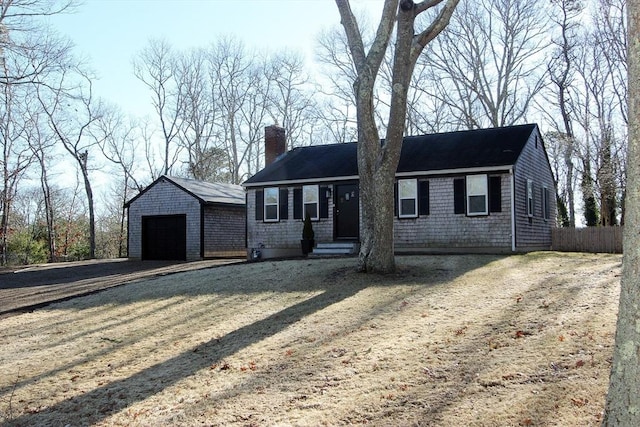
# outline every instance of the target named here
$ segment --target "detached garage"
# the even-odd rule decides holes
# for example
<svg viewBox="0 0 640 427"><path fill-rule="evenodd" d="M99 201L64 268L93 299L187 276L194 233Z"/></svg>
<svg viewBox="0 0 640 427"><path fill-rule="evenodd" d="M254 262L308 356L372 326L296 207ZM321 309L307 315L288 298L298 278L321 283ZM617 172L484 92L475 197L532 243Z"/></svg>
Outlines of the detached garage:
<svg viewBox="0 0 640 427"><path fill-rule="evenodd" d="M245 242L246 222L245 205L245 193L242 187L237 185L206 182L163 175L124 205L128 210L128 256L135 259L150 260L176 260L189 261L212 257L239 256L246 255Z"/></svg>

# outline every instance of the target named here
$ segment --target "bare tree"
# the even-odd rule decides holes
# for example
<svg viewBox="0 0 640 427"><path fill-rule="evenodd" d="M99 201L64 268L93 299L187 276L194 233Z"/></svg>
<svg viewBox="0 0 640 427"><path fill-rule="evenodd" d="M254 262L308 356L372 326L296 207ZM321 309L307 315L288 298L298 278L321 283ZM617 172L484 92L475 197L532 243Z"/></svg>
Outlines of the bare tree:
<svg viewBox="0 0 640 427"><path fill-rule="evenodd" d="M3 171L0 206L0 251L2 255L2 263L6 263L7 234L10 221L12 200L16 194L18 182L34 158L27 140L29 132L29 121L24 118L28 115L27 104L30 98L29 93L33 85L46 85L48 76L52 70L57 70L66 65L70 43L52 35L48 28L40 23L36 18L58 14L73 9L73 0L66 1L46 0L39 2L28 0L13 0L0 2L0 86L1 90L0 121L2 152L1 164Z"/></svg>
<svg viewBox="0 0 640 427"><path fill-rule="evenodd" d="M218 124L219 135L227 155L228 167L231 183L241 183L247 173L255 172L250 169L255 147L261 139L269 101L268 94L267 82L262 66L249 55L243 43L233 38L223 38L209 50L209 67L216 106L220 110L221 118Z"/></svg>
<svg viewBox="0 0 640 427"><path fill-rule="evenodd" d="M164 174L170 174L172 168L178 160L179 150L175 146L174 141L180 129L180 111L182 107L182 93L180 85L175 77L176 57L167 40L151 39L148 44L133 61L134 74L151 92L151 102L156 112L162 134L164 147Z"/></svg>
<svg viewBox="0 0 640 427"><path fill-rule="evenodd" d="M71 46L69 41L63 41L53 36L45 25L35 18L47 17L73 11L76 6L76 0L44 0L40 1L26 0L8 0L0 2L0 57L3 62L7 56L32 59L28 61L22 61L20 67L11 67L7 72L0 76L0 84L46 84L42 77L49 69L58 67L61 61Z"/></svg>
<svg viewBox="0 0 640 427"><path fill-rule="evenodd" d="M395 270L393 227L393 193L395 174L398 164L405 126L408 88L415 64L423 49L446 27L459 0L437 1L424 1L416 4L411 0L386 0L374 40L370 48L366 51L360 30L348 0L336 0L349 45L351 58L358 73L354 84L357 112L358 140L358 165L362 212L361 245L359 256L359 269L368 272L390 272ZM382 143L375 120L374 101L373 97L375 81L386 53L393 30L396 25L394 58L392 76L392 92L386 129L386 137ZM414 26L417 16L443 3L437 15L423 31L416 31Z"/></svg>
<svg viewBox="0 0 640 427"><path fill-rule="evenodd" d="M43 114L39 102L30 103L30 107L24 116L25 120L28 125L26 128L27 136L31 150L40 170L40 186L42 193L43 208L45 219L47 237L48 255L49 262L56 262L57 256L56 208L54 202L54 192L50 180L50 164L55 157L54 148L56 141L55 137L49 130L46 122L47 117Z"/></svg>
<svg viewBox="0 0 640 427"><path fill-rule="evenodd" d="M420 62L433 71L430 85L425 85L421 88L445 105L461 127L470 129L491 126L497 127L518 123L525 118L535 96L542 88L544 74L540 69L537 59L546 47L547 29L542 14L542 2L535 0L479 0L461 4L446 31L430 45L428 54L421 57Z"/></svg>
<svg viewBox="0 0 640 427"><path fill-rule="evenodd" d="M7 245L10 219L12 210L12 204L18 188L18 183L33 160L33 156L26 139L24 122L19 118L22 114L21 103L15 99L21 96L16 85L2 85L0 95L0 146L2 150L0 161L2 168L2 178L0 189L0 253L2 266L7 263ZM6 65L4 69L6 74Z"/></svg>
<svg viewBox="0 0 640 427"><path fill-rule="evenodd" d="M544 105L539 105L539 109L544 113L552 128L551 137L547 139L549 148L553 150L555 145L556 153L551 157L562 158L562 164L556 169L555 174L558 185L559 195L568 208L569 225L574 227L576 223L575 218L575 199L574 195L575 173L576 137L574 132L575 108L576 57L580 40L580 17L583 12L582 2L578 0L554 0L551 5L549 13L556 29L557 33L552 39L552 46L551 58L547 65L547 73L550 83L542 97Z"/></svg>
<svg viewBox="0 0 640 427"><path fill-rule="evenodd" d="M75 161L81 174L88 206L89 220L89 258L95 258L95 220L94 197L91 182L89 156L91 149L98 144L91 132L91 127L102 114L100 105L93 96L91 76L77 66L60 72L56 87L51 84L48 89L38 88L38 99L48 119L49 125L57 140Z"/></svg>
<svg viewBox="0 0 640 427"><path fill-rule="evenodd" d="M313 120L312 113L315 109L315 102L310 90L310 77L305 71L304 57L296 53L283 52L274 55L267 61L267 78L270 83L269 105L271 106L270 114L274 122L279 124L285 129L290 149L294 148L294 144L301 145L303 140L302 136L309 123Z"/></svg>
<svg viewBox="0 0 640 427"><path fill-rule="evenodd" d="M225 175L221 170L227 165L224 150L216 146L218 134L216 125L220 118L216 106L212 84L207 68L207 53L202 49L197 49L180 55L176 65L176 77L182 89L182 107L180 111L180 120L182 124L178 137L179 144L185 149L187 157L186 162L187 174L198 180L228 180L221 177Z"/></svg>
<svg viewBox="0 0 640 427"><path fill-rule="evenodd" d="M106 159L116 168L116 179L112 180L112 196L108 198L112 202L104 204L113 212L104 220L118 222L118 231L116 236L110 236L117 240L117 256L126 256L126 213L124 205L129 199L134 191L139 192L145 188L135 174L139 162L135 154L139 152L140 141L138 131L138 125L135 121L126 119L116 106L104 107L102 114L95 121L95 129L92 134ZM118 201L114 205L113 201ZM115 205L120 209L115 209Z"/></svg>
<svg viewBox="0 0 640 427"><path fill-rule="evenodd" d="M602 41L598 31L587 34L576 60L577 79L573 86L580 89L573 92L572 100L574 104L573 113L576 118L574 128L575 135L579 129L581 137L575 139L575 148L581 179L581 188L585 211L585 221L587 225L605 224L610 225L617 223L618 208L621 197L621 176L624 172L624 138L626 125L623 112L627 109L619 107L621 100L615 93L621 89L616 87L616 71L610 62L601 60L606 56L610 46Z"/></svg>

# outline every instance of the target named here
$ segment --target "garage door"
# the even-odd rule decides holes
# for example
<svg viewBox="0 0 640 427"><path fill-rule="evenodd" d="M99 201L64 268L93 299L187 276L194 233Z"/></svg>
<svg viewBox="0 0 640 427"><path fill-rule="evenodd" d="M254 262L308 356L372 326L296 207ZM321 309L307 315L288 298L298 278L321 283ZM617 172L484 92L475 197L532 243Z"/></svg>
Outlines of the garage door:
<svg viewBox="0 0 640 427"><path fill-rule="evenodd" d="M186 215L168 215L166 216L152 216L142 217L142 260L186 260Z"/></svg>

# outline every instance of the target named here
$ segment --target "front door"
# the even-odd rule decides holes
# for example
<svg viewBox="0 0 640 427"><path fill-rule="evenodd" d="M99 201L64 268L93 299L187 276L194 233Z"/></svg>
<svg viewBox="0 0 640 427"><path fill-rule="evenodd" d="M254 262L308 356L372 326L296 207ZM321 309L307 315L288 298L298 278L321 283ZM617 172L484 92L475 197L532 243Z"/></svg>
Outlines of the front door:
<svg viewBox="0 0 640 427"><path fill-rule="evenodd" d="M335 187L335 210L334 214L335 228L335 236L336 240L358 240L359 236L359 191L358 184L337 184Z"/></svg>

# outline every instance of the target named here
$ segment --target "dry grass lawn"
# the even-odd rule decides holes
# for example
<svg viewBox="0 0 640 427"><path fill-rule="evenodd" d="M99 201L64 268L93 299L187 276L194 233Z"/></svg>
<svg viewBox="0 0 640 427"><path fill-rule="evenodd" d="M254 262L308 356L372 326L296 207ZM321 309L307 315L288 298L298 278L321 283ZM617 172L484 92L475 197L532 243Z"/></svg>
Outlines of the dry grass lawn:
<svg viewBox="0 0 640 427"><path fill-rule="evenodd" d="M308 259L237 265L171 275L135 283L0 320L0 424L10 426L166 426L304 426L366 424L381 426L596 426L600 422L608 380L618 302L621 255L536 253L514 256L398 256L399 272L391 276L370 276L354 272L355 259Z"/></svg>

